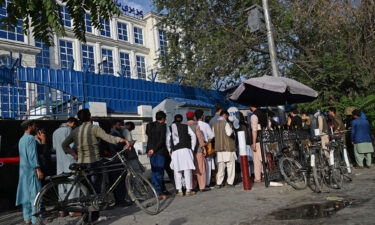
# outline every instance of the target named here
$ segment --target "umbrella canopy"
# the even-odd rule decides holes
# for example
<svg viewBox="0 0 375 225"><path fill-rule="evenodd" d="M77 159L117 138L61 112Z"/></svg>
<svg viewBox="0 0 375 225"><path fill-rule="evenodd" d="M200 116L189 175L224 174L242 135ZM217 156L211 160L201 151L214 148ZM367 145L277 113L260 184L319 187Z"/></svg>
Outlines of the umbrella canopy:
<svg viewBox="0 0 375 225"><path fill-rule="evenodd" d="M240 104L250 106L248 105L261 106L268 106L290 104L299 103L310 102L316 99L318 95L316 91L309 87L295 80L283 77L261 76L263 77L252 78L242 82L242 83L227 90L228 95L229 99Z"/></svg>

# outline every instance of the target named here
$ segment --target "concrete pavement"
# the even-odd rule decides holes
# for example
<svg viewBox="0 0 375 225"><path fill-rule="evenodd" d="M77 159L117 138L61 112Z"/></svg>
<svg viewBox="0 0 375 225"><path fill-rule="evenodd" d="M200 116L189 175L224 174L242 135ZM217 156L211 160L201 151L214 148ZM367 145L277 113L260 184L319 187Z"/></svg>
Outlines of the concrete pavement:
<svg viewBox="0 0 375 225"><path fill-rule="evenodd" d="M233 188L225 188L217 189L202 193L189 197L173 197L163 202L162 205L163 210L157 215L151 216L141 211L135 206L104 211L102 214L110 218L97 224L110 225L202 225L208 224L217 225L223 225L286 224L375 224L375 216L374 212L375 206L375 169L364 169L362 170L354 170L354 178L353 182L349 183L341 190L332 190L328 193L317 194L308 189L300 191L295 190L289 186L265 188L263 183L254 185L252 191L243 191L241 184ZM326 208L320 206L327 203L332 203L332 201L327 201L327 197L331 200L346 200L351 204L344 208L333 205ZM292 219L280 218L280 211L282 215ZM7 222L5 221L0 218L0 222ZM326 213L331 216L325 217Z"/></svg>

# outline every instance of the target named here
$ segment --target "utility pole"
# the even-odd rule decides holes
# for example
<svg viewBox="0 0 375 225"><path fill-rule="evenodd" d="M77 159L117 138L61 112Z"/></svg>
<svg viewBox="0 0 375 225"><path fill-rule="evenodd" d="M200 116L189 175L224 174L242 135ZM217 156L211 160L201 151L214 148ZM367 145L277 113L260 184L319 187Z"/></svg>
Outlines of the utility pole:
<svg viewBox="0 0 375 225"><path fill-rule="evenodd" d="M271 62L272 70L272 74L274 77L278 77L279 75L279 73L277 63L277 58L276 54L274 41L273 37L272 28L269 10L268 4L268 0L262 0L263 9L264 13L264 17L267 31L267 35L269 50Z"/></svg>
<svg viewBox="0 0 375 225"><path fill-rule="evenodd" d="M269 51L271 62L272 72L272 76L276 77L280 76L277 63L277 57L276 53L275 46L272 29L272 25L269 10L268 4L268 0L262 0L262 4L263 8L264 16L267 32L267 37L268 41ZM278 106L278 112L280 121L280 124L285 124L286 120L285 107L283 106Z"/></svg>

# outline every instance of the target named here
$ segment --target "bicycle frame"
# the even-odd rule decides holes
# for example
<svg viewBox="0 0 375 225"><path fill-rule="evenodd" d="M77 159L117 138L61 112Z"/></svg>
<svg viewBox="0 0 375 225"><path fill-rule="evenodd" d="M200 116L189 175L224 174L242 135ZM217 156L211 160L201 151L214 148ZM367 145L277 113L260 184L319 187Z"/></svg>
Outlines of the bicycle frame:
<svg viewBox="0 0 375 225"><path fill-rule="evenodd" d="M116 153L116 155L110 158L105 158L107 161L103 163L104 165L113 162L116 158L120 159L121 163L113 164L107 166L103 166L95 168L103 171L95 173L92 172L88 173L84 170L70 173L71 176L74 176L74 179L68 179L74 181L70 188L62 202L68 203L72 203L77 202L76 199L69 199L69 197L75 188L79 185L83 184L88 185L91 192L96 196L102 193L97 193L92 183L89 178L90 176L102 173L103 174L107 174L110 172L123 170L120 176L118 176L114 183L110 187L103 195L106 196L110 195L119 184L126 174L135 174L134 170L129 166L127 165L125 157L121 154L125 151L125 149ZM70 206L64 208L64 210L73 212L76 211L74 207L68 207ZM124 166L124 168L113 169L111 170L105 170L111 167L116 167L120 165ZM84 202L91 201L94 199L82 199L79 196L79 202ZM62 178L51 177L51 182L57 181ZM102 187L105 180L106 179L102 179Z"/></svg>

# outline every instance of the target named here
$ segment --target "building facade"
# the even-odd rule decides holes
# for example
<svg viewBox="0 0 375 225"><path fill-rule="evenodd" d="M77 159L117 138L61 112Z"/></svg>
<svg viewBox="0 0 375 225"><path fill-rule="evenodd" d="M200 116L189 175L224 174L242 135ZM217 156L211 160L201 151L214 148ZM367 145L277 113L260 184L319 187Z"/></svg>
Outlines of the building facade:
<svg viewBox="0 0 375 225"><path fill-rule="evenodd" d="M163 49L166 45L165 33L156 27L158 16L151 12L140 18L133 17L123 14L109 21L105 19L101 21L102 28L100 30L93 27L88 12L84 16L85 20L86 42L80 41L74 37L73 28L73 22L66 7L60 6L60 12L63 18L62 22L64 25L66 33L65 37L54 36L54 46L50 47L45 45L40 41L34 39L32 35L26 35L22 33L22 21L20 21L17 27L12 31L0 29L0 65L8 65L12 62L14 58L19 58L22 54L22 61L21 65L25 67L38 67L60 69L72 69L78 71L87 71L103 74L108 74L116 76L122 76L137 79L152 79L153 74L155 74L157 69L157 59L159 54L163 53ZM6 16L6 4L0 10L0 18Z"/></svg>

